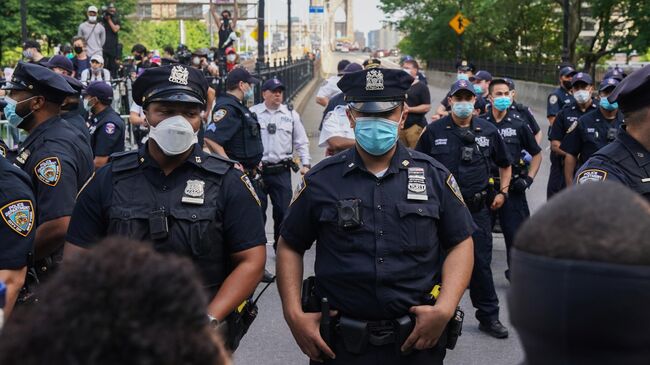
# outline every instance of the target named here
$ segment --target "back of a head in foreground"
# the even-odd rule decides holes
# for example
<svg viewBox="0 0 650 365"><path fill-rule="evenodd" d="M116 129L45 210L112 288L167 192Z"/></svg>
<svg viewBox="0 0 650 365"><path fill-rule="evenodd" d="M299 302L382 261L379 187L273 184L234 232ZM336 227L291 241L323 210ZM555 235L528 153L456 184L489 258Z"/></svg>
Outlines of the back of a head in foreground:
<svg viewBox="0 0 650 365"><path fill-rule="evenodd" d="M197 364L219 365L228 363L223 348L208 323L206 312L207 301L200 282L190 261L176 256L157 253L147 244L126 239L111 238L99 243L95 248L63 263L59 272L38 291L40 302L33 306L18 309L4 328L0 340L0 363L7 365L68 364L106 365L111 364Z"/></svg>
<svg viewBox="0 0 650 365"><path fill-rule="evenodd" d="M650 304L650 205L642 197L620 184L604 182L588 184L570 188L553 198L527 221L521 228L511 255L511 289L509 297L511 320L519 335L525 351L528 365L547 364L639 364L650 359L650 313L647 309Z"/></svg>

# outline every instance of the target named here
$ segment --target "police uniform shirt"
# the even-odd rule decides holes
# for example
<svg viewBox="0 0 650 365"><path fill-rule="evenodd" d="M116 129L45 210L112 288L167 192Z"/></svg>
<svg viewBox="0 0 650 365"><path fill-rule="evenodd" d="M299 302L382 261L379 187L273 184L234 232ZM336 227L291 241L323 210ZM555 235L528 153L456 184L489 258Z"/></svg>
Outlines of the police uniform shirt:
<svg viewBox="0 0 650 365"><path fill-rule="evenodd" d="M257 136L253 136L259 143L261 147L261 139L259 133L259 124L255 121L255 125L250 125L254 120L250 111L233 95L226 93L218 99L213 111L213 119L206 129L204 136L222 146L229 158L239 161L247 167L255 166L260 162L264 148L260 148L260 153L252 155L248 148L245 139L250 133L244 131L244 128L256 129ZM231 98L230 102L236 103L242 106L247 112L242 116L239 110L227 103L218 103L221 98Z"/></svg>
<svg viewBox="0 0 650 365"><path fill-rule="evenodd" d="M301 189L296 194L283 223L281 235L292 248L301 252L309 249L316 239L316 293L322 297L327 297L333 308L350 317L369 320L395 318L408 313L410 307L422 304L422 295L429 292L440 277L444 252L471 236L476 227L468 210L463 203L459 188L450 172L437 161L421 153L407 149L399 143L386 173L380 178L368 172L354 147L320 162L305 175ZM353 229L340 228L337 201L356 200L360 207L361 226ZM425 181L417 187L419 201L410 196L409 184L418 185L417 181Z"/></svg>
<svg viewBox="0 0 650 365"><path fill-rule="evenodd" d="M323 112L321 122L319 126L319 131L322 130L324 121L330 112L334 110L337 106L342 105L344 106L348 104L344 101L345 96L343 93L339 93L329 99L328 103Z"/></svg>
<svg viewBox="0 0 650 365"><path fill-rule="evenodd" d="M324 97L330 99L337 94L342 92L337 85L341 78L341 76L331 76L323 82L317 93L317 97Z"/></svg>
<svg viewBox="0 0 650 365"><path fill-rule="evenodd" d="M584 112L574 103L567 106L558 113L554 122L550 129L549 140L563 141L566 135L574 131L578 124L578 119L585 114L597 108L596 104L592 102Z"/></svg>
<svg viewBox="0 0 650 365"><path fill-rule="evenodd" d="M87 125L84 119L77 110L72 110L65 113L61 114L61 118L65 120L72 126L81 132L87 139L90 144L90 133Z"/></svg>
<svg viewBox="0 0 650 365"><path fill-rule="evenodd" d="M121 117L109 106L91 119L91 124L89 130L91 137L91 143L93 150L95 156L109 156L114 153L124 151L125 147L125 124Z"/></svg>
<svg viewBox="0 0 650 365"><path fill-rule="evenodd" d="M650 151L646 150L642 145L627 133L623 125L619 130L617 137L614 141L599 150L588 160L581 166L576 175L575 183L578 184L608 180L620 182L643 196L650 202Z"/></svg>
<svg viewBox="0 0 650 365"><path fill-rule="evenodd" d="M512 162L503 139L494 125L487 121L473 116L469 130L475 135L475 142L469 145L464 143L461 136L461 128L456 125L450 116L445 116L435 123L428 125L414 150L427 154L444 165L456 178L463 194L468 196L484 190L487 186L491 171L491 163L503 168L510 166ZM462 161L462 149L467 146L473 149L471 161Z"/></svg>
<svg viewBox="0 0 650 365"><path fill-rule="evenodd" d="M309 142L306 132L298 114L295 110L290 110L284 103L276 110L272 110L266 107L265 103L260 103L251 107L251 111L257 115L260 126L261 135L264 151L262 161L274 164L293 158L294 148L300 158L303 165L310 165Z"/></svg>
<svg viewBox="0 0 650 365"><path fill-rule="evenodd" d="M480 117L494 124L503 138L508 149L510 158L515 166L519 161L523 149L533 156L541 152L541 148L536 141L528 124L522 119L518 117L509 109L501 121L497 123L490 108L487 113ZM497 168L493 172L498 173Z"/></svg>
<svg viewBox="0 0 650 365"><path fill-rule="evenodd" d="M595 152L609 143L608 136L612 136L610 129L617 131L623 123L623 117L621 112L616 112L616 117L612 120L606 119L599 108L597 108L579 118L577 127L573 132L566 135L561 144L561 149L567 153L577 157L579 156L579 163L582 164L588 160Z"/></svg>
<svg viewBox="0 0 650 365"><path fill-rule="evenodd" d="M350 128L350 123L345 111L347 106L343 105L339 105L325 117L319 139L319 147L328 147L328 140L333 137L340 137L348 139L355 139L354 129Z"/></svg>
<svg viewBox="0 0 650 365"><path fill-rule="evenodd" d="M15 164L30 176L34 190L36 201L38 217L37 222L41 224L50 220L65 216L71 216L77 193L92 174L94 169L92 150L88 142L80 132L58 116L54 116L33 129L16 154Z"/></svg>
<svg viewBox="0 0 650 365"><path fill-rule="evenodd" d="M29 176L17 167L13 165L4 157L0 157L0 213L2 217L0 221L0 270L13 270L25 267L28 263L28 254L32 251L35 234L36 217L35 208L36 207Z"/></svg>
<svg viewBox="0 0 650 365"><path fill-rule="evenodd" d="M561 87L557 87L548 97L547 102L547 117L555 116L566 106L576 102L572 95L568 91Z"/></svg>
<svg viewBox="0 0 650 365"><path fill-rule="evenodd" d="M8 157L8 154L10 150L4 141L0 138L0 157Z"/></svg>
<svg viewBox="0 0 650 365"><path fill-rule="evenodd" d="M141 240L152 240L149 236L148 220L150 212L164 207L168 216L169 234L166 239L154 240L154 248L161 251L169 251L192 257L207 285L217 285L213 270L223 270L223 262L214 258L265 244L266 240L259 202L247 177L220 158L203 152L198 144L194 145L192 153L182 165L166 176L149 154L146 144L137 151L124 152L122 156L134 158L135 166L123 171L115 166L118 156L114 155L112 162L97 170L96 174L79 195L66 237L67 241L81 247L91 247L100 239L112 234L120 234ZM215 164L220 170L220 179L210 180L215 174ZM220 225L220 234L212 232L215 221ZM135 229L139 224L148 227L144 232ZM222 242L224 246L222 251L217 242ZM133 187L133 181L137 181L138 189ZM118 194L118 189L129 190ZM119 183L127 184L120 188Z"/></svg>
<svg viewBox="0 0 650 365"><path fill-rule="evenodd" d="M526 121L535 136L541 130L539 125L532 113L531 108L521 104L514 101L510 108L514 111L518 113L520 117Z"/></svg>

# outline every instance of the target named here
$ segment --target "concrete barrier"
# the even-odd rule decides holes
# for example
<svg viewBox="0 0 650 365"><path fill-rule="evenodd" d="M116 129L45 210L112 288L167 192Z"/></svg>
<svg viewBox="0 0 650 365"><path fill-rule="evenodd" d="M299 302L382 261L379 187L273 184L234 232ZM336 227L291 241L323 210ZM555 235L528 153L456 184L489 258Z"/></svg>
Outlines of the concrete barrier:
<svg viewBox="0 0 650 365"><path fill-rule="evenodd" d="M542 84L526 81L518 80L514 80L518 101L529 106L533 109L545 114L545 112L547 105L547 97L557 86ZM445 72L433 70L426 70L426 74L429 84L448 90L456 79L456 73ZM493 77L497 77L500 75L493 75Z"/></svg>

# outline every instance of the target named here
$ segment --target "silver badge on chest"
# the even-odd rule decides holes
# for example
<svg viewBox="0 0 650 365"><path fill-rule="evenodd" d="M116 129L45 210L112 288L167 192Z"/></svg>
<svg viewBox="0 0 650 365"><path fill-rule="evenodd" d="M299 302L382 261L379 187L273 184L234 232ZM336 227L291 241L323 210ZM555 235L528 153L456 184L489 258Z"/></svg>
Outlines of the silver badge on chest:
<svg viewBox="0 0 650 365"><path fill-rule="evenodd" d="M412 200L424 201L428 200L425 175L424 168L418 167L408 168L407 199Z"/></svg>
<svg viewBox="0 0 650 365"><path fill-rule="evenodd" d="M182 199L181 198L182 203L200 205L204 204L204 190L205 182L198 180L188 180Z"/></svg>

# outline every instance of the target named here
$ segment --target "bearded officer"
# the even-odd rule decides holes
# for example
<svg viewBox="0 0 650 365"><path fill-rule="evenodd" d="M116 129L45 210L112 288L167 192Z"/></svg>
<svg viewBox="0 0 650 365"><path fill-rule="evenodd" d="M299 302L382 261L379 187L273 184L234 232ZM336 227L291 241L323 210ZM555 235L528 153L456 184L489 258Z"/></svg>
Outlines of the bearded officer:
<svg viewBox="0 0 650 365"><path fill-rule="evenodd" d="M646 66L632 73L621 82L608 97L608 102L617 103L624 117L625 124L620 129L614 141L598 151L581 167L576 176L576 183L580 184L592 181L610 180L622 183L650 201L650 134L648 130L650 126L650 103L647 98L650 88L650 67Z"/></svg>
<svg viewBox="0 0 650 365"><path fill-rule="evenodd" d="M63 77L44 67L38 65L19 62L11 78L2 89L8 90L5 100L9 104L3 109L10 124L28 132L28 136L18 151L15 164L30 176L36 201L37 225L34 245L35 267L42 282L55 267L60 260L65 236L78 192L91 175L93 170L93 162L92 151L88 142L83 134L59 116L61 105L66 97L75 93Z"/></svg>
<svg viewBox="0 0 650 365"><path fill-rule="evenodd" d="M378 359L391 364L441 364L445 354L446 336L441 336L469 282L473 263L473 245L471 235L475 228L455 179L444 166L424 154L406 149L398 140L398 130L405 120L405 95L414 78L401 70L373 68L343 76L338 85L345 94L349 106L348 117L355 132L356 146L324 160L305 175L302 187L296 194L284 221L278 248L279 287L285 318L300 348L313 362L324 361L328 364L378 364ZM337 311L336 317L324 316L301 307L301 286L304 252L317 242L315 278L307 281L316 285L307 295L317 298L322 312L328 313L328 307ZM435 304L424 298L442 278L442 291Z"/></svg>
<svg viewBox="0 0 650 365"><path fill-rule="evenodd" d="M218 321L225 321L245 299L249 297L262 277L265 260L265 233L258 199L247 177L233 167L234 162L203 152L197 143L197 132L201 125L201 113L206 103L207 81L200 71L180 65L146 69L133 85L134 100L143 107L150 138L139 150L113 155L111 162L100 169L79 195L66 240L66 258L83 249L90 248L101 238L112 235L122 235L133 239L150 241L158 251L169 252L188 257L192 260L202 277L210 303L207 310L209 316Z"/></svg>

